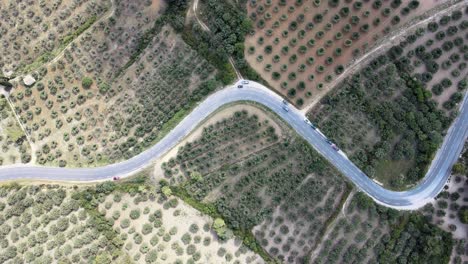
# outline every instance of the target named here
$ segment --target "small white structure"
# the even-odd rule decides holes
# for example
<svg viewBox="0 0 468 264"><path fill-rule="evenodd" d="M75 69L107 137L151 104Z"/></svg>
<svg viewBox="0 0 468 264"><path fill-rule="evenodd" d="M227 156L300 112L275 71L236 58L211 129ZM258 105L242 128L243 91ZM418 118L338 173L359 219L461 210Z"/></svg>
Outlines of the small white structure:
<svg viewBox="0 0 468 264"><path fill-rule="evenodd" d="M26 86L30 86L32 85L36 82L35 78L31 75L27 75L23 78L23 82Z"/></svg>

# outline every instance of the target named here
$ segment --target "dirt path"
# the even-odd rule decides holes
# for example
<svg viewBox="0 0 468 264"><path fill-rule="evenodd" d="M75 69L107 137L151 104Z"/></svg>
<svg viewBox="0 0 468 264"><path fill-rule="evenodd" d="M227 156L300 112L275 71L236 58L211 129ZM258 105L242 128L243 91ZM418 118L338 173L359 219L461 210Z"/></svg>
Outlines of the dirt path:
<svg viewBox="0 0 468 264"><path fill-rule="evenodd" d="M89 30L95 25L96 25L100 22L105 20L109 18L115 14L116 4L115 5L115 0L110 0L111 5L110 8L106 14L97 20L86 30L80 35L82 35ZM78 36L66 46L62 49L62 50L55 58L44 65L42 66L46 66L46 67L54 63L55 63L64 56L64 51L70 47L75 41L75 40L79 38L81 36Z"/></svg>
<svg viewBox="0 0 468 264"><path fill-rule="evenodd" d="M400 29L391 33L383 39L382 39L381 43L368 52L363 56L356 60L351 62L351 63L344 71L341 75L334 79L331 83L326 86L332 87L329 92L333 90L337 84L350 75L358 71L369 61L386 51L394 45L399 43L401 39L408 34L408 31L414 30L419 27L427 24L433 20L445 15L450 12L461 9L461 8L468 3L465 1L461 1L453 5L449 5L441 10L435 10L435 13L426 18L419 21L415 23L408 23L408 26ZM306 114L320 101L321 97L317 97L309 104L300 111ZM323 89L327 89L326 87Z"/></svg>
<svg viewBox="0 0 468 264"><path fill-rule="evenodd" d="M236 74L238 79L240 80L244 78L242 76L241 74L237 68L236 67L234 61L232 57L229 57L229 61L234 70Z"/></svg>
<svg viewBox="0 0 468 264"><path fill-rule="evenodd" d="M26 129L25 127L20 120L20 119L15 110L14 106L9 97L9 95L8 95L6 96L5 96L13 114L19 125L23 131L30 146L31 150L31 162L30 160L29 164L34 164L36 160L36 154L35 156L36 148L32 141L29 133Z"/></svg>
<svg viewBox="0 0 468 264"><path fill-rule="evenodd" d="M198 23L199 23L203 30L210 32L210 30L208 26L202 21L199 19L197 14L198 4L199 0L194 0L192 8L193 12L194 15Z"/></svg>

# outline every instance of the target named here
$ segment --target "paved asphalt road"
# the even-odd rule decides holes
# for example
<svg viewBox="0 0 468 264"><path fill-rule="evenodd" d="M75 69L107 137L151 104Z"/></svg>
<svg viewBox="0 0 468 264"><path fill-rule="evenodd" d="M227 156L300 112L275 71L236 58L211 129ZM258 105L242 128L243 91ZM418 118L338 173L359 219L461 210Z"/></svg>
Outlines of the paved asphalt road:
<svg viewBox="0 0 468 264"><path fill-rule="evenodd" d="M332 149L323 136L307 124L302 113L292 106L288 106L289 111L284 111L281 97L262 85L251 81L249 84L240 89L235 86L227 88L215 93L202 102L165 137L151 148L128 160L107 166L94 168L64 168L24 165L17 165L0 167L0 180L37 179L84 182L89 181L109 180L114 176L125 177L147 166L175 146L201 122L217 109L225 104L243 100L254 101L269 108L280 116L340 171L377 202L383 205L399 209L416 209L428 202L440 192L450 174L451 168L460 154L468 134L468 97L465 96L459 117L455 120L447 134L442 147L438 152L427 174L420 184L408 191L398 192L387 190L372 181L365 174L343 155Z"/></svg>

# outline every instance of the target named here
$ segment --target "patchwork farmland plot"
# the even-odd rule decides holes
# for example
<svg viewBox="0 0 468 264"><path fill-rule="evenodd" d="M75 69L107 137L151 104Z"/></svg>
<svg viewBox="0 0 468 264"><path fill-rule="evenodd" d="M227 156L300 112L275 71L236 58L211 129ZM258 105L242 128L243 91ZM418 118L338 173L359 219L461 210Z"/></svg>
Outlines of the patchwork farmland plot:
<svg viewBox="0 0 468 264"><path fill-rule="evenodd" d="M318 241L328 222L332 219L342 198L347 196L348 186L335 170L302 140L296 137L288 127L268 116L251 115L246 111L238 111L232 116L205 127L199 138L183 145L162 167L171 184L176 185L175 192L187 199L191 199L216 212L236 234L241 234L255 240L269 255L280 260L297 261L304 259ZM281 130L281 137L276 136L280 132L272 128L272 123L278 123ZM259 248L252 243L252 248ZM290 236L295 237L291 242Z"/></svg>
<svg viewBox="0 0 468 264"><path fill-rule="evenodd" d="M53 58L75 38L95 22L99 17L104 15L110 9L111 1L107 0L90 1L86 0L22 1L13 1L7 0L2 2L0 9L0 37L1 45L0 68L0 74L10 75L27 72L34 69Z"/></svg>
<svg viewBox="0 0 468 264"><path fill-rule="evenodd" d="M248 12L255 25L254 34L246 38L246 58L250 65L277 91L287 97L300 108L320 98L330 90L329 84L344 71L350 62L364 54L378 41L384 41L386 35L442 2L430 0L426 1L323 1L319 0L295 1L252 0L248 2Z"/></svg>
<svg viewBox="0 0 468 264"><path fill-rule="evenodd" d="M93 25L66 48L62 57L42 66L33 74L38 81L31 87L19 86L14 89L11 97L20 119L30 134L36 150L34 154L38 163L59 166L94 166L111 163L134 156L156 142L160 136L168 130L167 124L177 122L194 103L219 86L219 82L212 80L216 70L194 51L168 26L163 26L161 22L156 22L164 7L163 3L142 0L129 2L119 1L115 3L113 14L108 18Z"/></svg>

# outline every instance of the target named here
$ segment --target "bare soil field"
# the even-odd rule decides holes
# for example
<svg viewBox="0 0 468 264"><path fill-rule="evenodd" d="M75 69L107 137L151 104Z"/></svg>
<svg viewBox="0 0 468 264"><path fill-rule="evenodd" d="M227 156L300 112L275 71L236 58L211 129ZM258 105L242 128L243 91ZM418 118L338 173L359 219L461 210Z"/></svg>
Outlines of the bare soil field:
<svg viewBox="0 0 468 264"><path fill-rule="evenodd" d="M396 30L406 23L445 2L436 0L422 1L327 1L297 1L293 2L281 1L263 0L261 1L248 1L248 12L250 17L256 25L254 33L246 39L246 47L245 56L250 65L278 92L288 97L296 106L301 107L324 96L332 87L327 86L336 76L341 74L350 62L366 53L375 43L382 40L390 32Z"/></svg>

